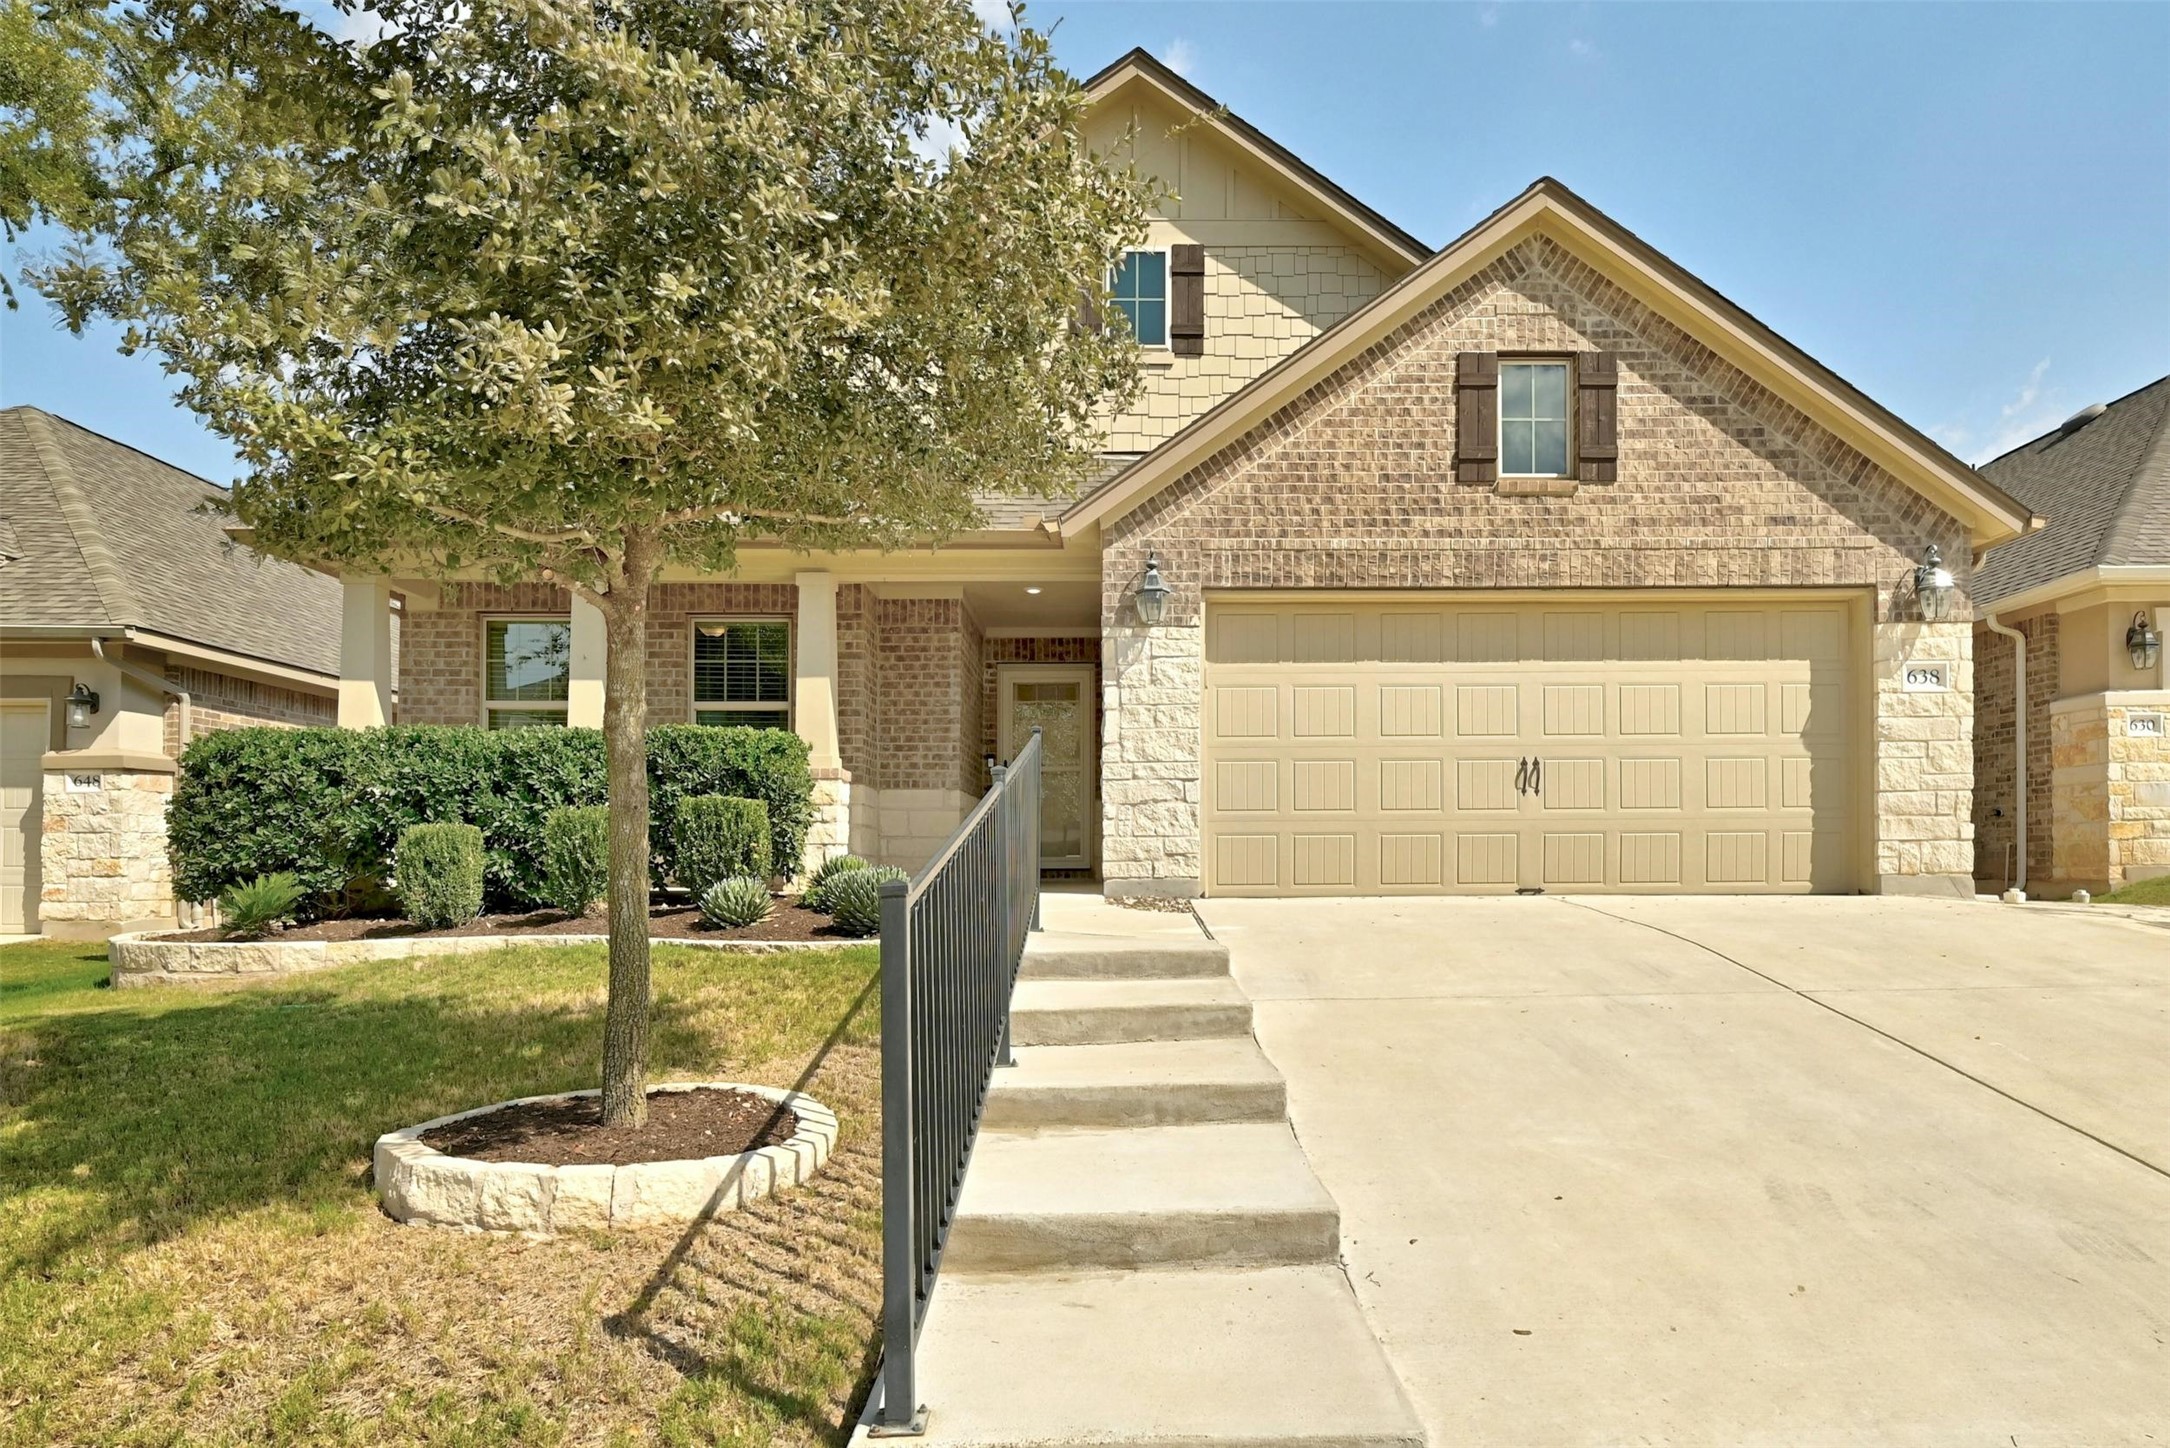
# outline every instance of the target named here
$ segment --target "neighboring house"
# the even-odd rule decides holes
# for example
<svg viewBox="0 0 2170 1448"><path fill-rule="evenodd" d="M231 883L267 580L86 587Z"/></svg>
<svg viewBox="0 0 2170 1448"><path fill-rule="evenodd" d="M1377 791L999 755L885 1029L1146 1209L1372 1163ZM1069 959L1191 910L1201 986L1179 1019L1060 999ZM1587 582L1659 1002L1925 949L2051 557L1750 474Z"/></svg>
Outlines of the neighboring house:
<svg viewBox="0 0 2170 1448"><path fill-rule="evenodd" d="M289 563L259 557L229 540L220 519L199 509L225 495L204 480L33 407L0 410L0 931L89 938L175 921L163 827L178 752L190 735L241 724L330 724L336 716L340 592L337 582Z"/></svg>
<svg viewBox="0 0 2170 1448"><path fill-rule="evenodd" d="M2085 409L2056 430L1982 466L1981 474L2049 520L2044 529L1990 551L1976 574L1976 877L1990 886L2021 881L2035 894L2061 895L2170 874L2170 685L2159 638L2170 625L2170 377L2107 405ZM2015 785L2021 732L2027 760L2023 795ZM2023 868L2016 843L2023 812L2027 842ZM2021 641L1992 632L1999 627L2024 635Z"/></svg>
<svg viewBox="0 0 2170 1448"><path fill-rule="evenodd" d="M822 810L809 853L855 851L910 866L924 860L1034 724L1047 731L1046 863L1101 875L1110 894L1147 895L1511 891L1973 891L1971 558L2031 526L2029 510L1555 182L1542 181L1435 254L1140 51L1091 79L1093 137L1111 152L1135 134L1137 163L1177 192L1116 276L1115 301L1145 346L1145 393L1109 430L1106 475L1081 498L990 503L984 530L935 551L811 556L747 546L733 578L673 577L658 587L648 636L653 718L786 723L810 741ZM500 725L600 720L601 619L552 586L348 577L342 719L390 719L387 620L403 598L403 720ZM1915 578L1939 549L1952 589L1917 598Z"/></svg>

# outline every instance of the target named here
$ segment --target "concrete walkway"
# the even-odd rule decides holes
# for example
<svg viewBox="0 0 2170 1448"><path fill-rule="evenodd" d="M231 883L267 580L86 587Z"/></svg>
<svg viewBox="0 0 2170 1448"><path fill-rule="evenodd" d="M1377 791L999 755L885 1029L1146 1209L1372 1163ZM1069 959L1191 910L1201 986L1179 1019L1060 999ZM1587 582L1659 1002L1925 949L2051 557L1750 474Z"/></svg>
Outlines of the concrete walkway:
<svg viewBox="0 0 2170 1448"><path fill-rule="evenodd" d="M2170 1441L2170 933L2143 920L1977 903L1866 899L1546 899L1200 902L1255 1007L1259 1041L1287 1079L1296 1133L1341 1214L1344 1252L1361 1302L1436 1445L2119 1445Z"/></svg>
<svg viewBox="0 0 2170 1448"><path fill-rule="evenodd" d="M1414 1412L1364 1319L1339 1260L1340 1212L1307 1163L1286 1120L1286 1088L1251 1036L1251 1005L1228 974L1228 955L1188 914L1123 911L1091 897L1051 894L1043 900L1043 930L1029 942L1011 1017L1017 1065L997 1070L918 1349L920 1397L933 1412L924 1444L956 1448L1098 1445L1102 1448L1416 1448L1422 1441Z"/></svg>

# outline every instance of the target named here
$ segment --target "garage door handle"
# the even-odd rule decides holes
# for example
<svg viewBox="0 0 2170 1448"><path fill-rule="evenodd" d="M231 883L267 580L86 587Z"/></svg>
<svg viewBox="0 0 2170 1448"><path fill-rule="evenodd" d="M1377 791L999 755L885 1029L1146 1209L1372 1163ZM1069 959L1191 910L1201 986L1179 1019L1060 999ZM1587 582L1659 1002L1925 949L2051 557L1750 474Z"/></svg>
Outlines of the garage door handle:
<svg viewBox="0 0 2170 1448"><path fill-rule="evenodd" d="M1527 783L1531 761L1526 757L1518 759L1518 770L1515 782L1515 788L1518 796L1526 793Z"/></svg>
<svg viewBox="0 0 2170 1448"><path fill-rule="evenodd" d="M1529 786L1532 793L1541 793L1542 763L1541 759L1533 757L1531 761L1531 768Z"/></svg>

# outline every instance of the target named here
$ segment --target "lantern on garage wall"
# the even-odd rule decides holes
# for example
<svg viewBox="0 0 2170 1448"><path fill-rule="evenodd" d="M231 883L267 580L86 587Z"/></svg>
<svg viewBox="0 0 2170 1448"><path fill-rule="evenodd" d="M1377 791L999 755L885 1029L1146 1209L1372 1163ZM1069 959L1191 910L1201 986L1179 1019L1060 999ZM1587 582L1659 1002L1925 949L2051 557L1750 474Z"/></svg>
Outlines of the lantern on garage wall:
<svg viewBox="0 0 2170 1448"><path fill-rule="evenodd" d="M1954 575L1943 564L1940 548L1930 543L1914 573L1915 597L1923 620L1932 623L1945 621L1949 614L1955 589Z"/></svg>
<svg viewBox="0 0 2170 1448"><path fill-rule="evenodd" d="M1158 624L1164 615L1167 601L1173 591L1161 575L1157 553L1149 552L1144 573L1137 587L1134 601L1140 623L1149 627Z"/></svg>
<svg viewBox="0 0 2170 1448"><path fill-rule="evenodd" d="M2145 672L2153 670L2161 659L2162 633L2151 626L2144 611L2136 611L2124 638L2134 670Z"/></svg>

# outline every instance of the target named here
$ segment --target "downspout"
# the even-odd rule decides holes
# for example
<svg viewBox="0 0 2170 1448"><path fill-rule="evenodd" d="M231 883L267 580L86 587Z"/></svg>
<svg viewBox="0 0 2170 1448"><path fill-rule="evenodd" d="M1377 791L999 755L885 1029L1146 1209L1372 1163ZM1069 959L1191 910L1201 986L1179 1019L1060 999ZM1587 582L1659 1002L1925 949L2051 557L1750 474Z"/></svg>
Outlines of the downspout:
<svg viewBox="0 0 2170 1448"><path fill-rule="evenodd" d="M1984 615L1984 622L1991 631L2012 640L2015 651L2015 795L2014 808L2017 862L2013 890L2023 901L2028 875L2028 824L2029 762L2027 744L2027 654L2026 637L2020 630L2004 625L1993 612Z"/></svg>
<svg viewBox="0 0 2170 1448"><path fill-rule="evenodd" d="M121 673L164 694L172 694L178 701L178 747L184 747L191 741L192 703L190 694L165 678L153 675L134 665L107 656L102 646L102 639L94 635L90 640L92 651L101 662L108 663Z"/></svg>

